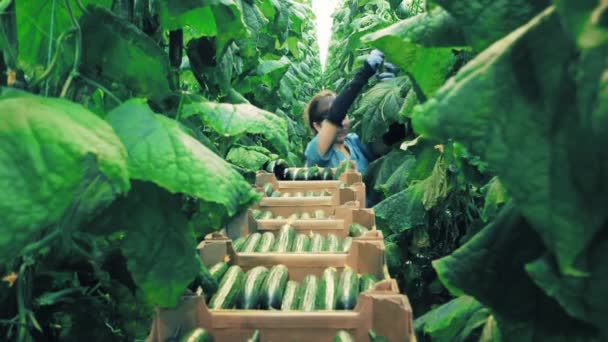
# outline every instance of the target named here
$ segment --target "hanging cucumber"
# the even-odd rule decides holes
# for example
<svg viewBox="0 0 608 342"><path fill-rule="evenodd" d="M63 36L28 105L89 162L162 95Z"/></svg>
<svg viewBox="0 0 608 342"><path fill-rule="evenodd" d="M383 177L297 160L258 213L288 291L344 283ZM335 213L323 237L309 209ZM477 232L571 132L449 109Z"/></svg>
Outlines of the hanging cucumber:
<svg viewBox="0 0 608 342"><path fill-rule="evenodd" d="M324 251L333 252L337 252L341 250L340 241L340 239L335 234L331 233L326 236L324 247L323 249Z"/></svg>
<svg viewBox="0 0 608 342"><path fill-rule="evenodd" d="M292 248L295 237L295 229L291 225L287 224L281 227L277 236L275 244L272 251L279 253L283 253L290 252Z"/></svg>
<svg viewBox="0 0 608 342"><path fill-rule="evenodd" d="M215 279L218 284L221 280L221 279L227 270L229 266L228 263L230 261L230 257L225 255L224 260L225 261L219 262L217 263L210 268L209 267L209 272L214 279Z"/></svg>
<svg viewBox="0 0 608 342"><path fill-rule="evenodd" d="M377 278L370 274L365 274L360 278L359 285L359 292L365 292L371 289L378 282Z"/></svg>
<svg viewBox="0 0 608 342"><path fill-rule="evenodd" d="M348 236L342 241L341 251L347 253L349 252L352 244L352 237Z"/></svg>
<svg viewBox="0 0 608 342"><path fill-rule="evenodd" d="M249 235L249 236L243 245L240 251L242 253L250 253L255 252L259 243L261 239L261 234L258 232L256 232Z"/></svg>
<svg viewBox="0 0 608 342"><path fill-rule="evenodd" d="M339 330L333 339L332 342L352 342L356 341L354 339L347 331L343 330Z"/></svg>
<svg viewBox="0 0 608 342"><path fill-rule="evenodd" d="M236 252L240 252L247 239L247 237L246 236L242 236L233 241L233 247L235 251Z"/></svg>
<svg viewBox="0 0 608 342"><path fill-rule="evenodd" d="M268 269L263 266L258 266L251 269L246 273L243 288L239 297L238 304L238 309L257 309L259 305L259 299L261 291L261 287L266 278L268 273Z"/></svg>
<svg viewBox="0 0 608 342"><path fill-rule="evenodd" d="M339 282L338 287L337 296L336 309L341 310L352 310L355 306L357 302L357 298L359 291L359 283L358 279L357 274L354 270L347 266L342 272Z"/></svg>
<svg viewBox="0 0 608 342"><path fill-rule="evenodd" d="M244 277L244 273L240 267L234 264L233 266L229 267L222 279L219 285L219 289L211 299L209 303L209 309L230 309L234 307L243 287Z"/></svg>
<svg viewBox="0 0 608 342"><path fill-rule="evenodd" d="M264 253L269 252L270 252L275 242L275 235L271 232L266 232L264 233L263 233L259 243L257 247L256 252Z"/></svg>
<svg viewBox="0 0 608 342"><path fill-rule="evenodd" d="M213 338L205 329L201 328L197 328L189 332L182 337L181 337L179 341L182 342L212 342Z"/></svg>
<svg viewBox="0 0 608 342"><path fill-rule="evenodd" d="M357 223L353 223L349 225L349 235L353 237L358 237L363 235L369 231L369 229L362 225Z"/></svg>
<svg viewBox="0 0 608 342"><path fill-rule="evenodd" d="M262 287L260 298L260 307L263 309L280 309L283 296L288 278L288 270L286 266L280 264L272 267Z"/></svg>
<svg viewBox="0 0 608 342"><path fill-rule="evenodd" d="M300 310L305 311L312 311L316 310L316 306L317 296L319 288L319 282L316 276L312 275L307 275L304 279L302 284L303 290L300 305Z"/></svg>
<svg viewBox="0 0 608 342"><path fill-rule="evenodd" d="M302 289L298 283L291 280L287 282L283 297L282 299L281 310L285 311L298 310L301 297L301 291Z"/></svg>
<svg viewBox="0 0 608 342"><path fill-rule="evenodd" d="M319 253L317 252L322 252L324 247L324 239L322 235L318 233L315 233L311 235L310 248L310 252L314 252Z"/></svg>
<svg viewBox="0 0 608 342"><path fill-rule="evenodd" d="M327 267L323 272L322 277L320 283L320 288L319 293L317 299L317 308L321 310L335 310L336 306L338 281L338 274L337 270L333 267Z"/></svg>
<svg viewBox="0 0 608 342"><path fill-rule="evenodd" d="M310 238L305 234L297 234L296 238L295 238L292 250L294 252L306 252L310 251Z"/></svg>

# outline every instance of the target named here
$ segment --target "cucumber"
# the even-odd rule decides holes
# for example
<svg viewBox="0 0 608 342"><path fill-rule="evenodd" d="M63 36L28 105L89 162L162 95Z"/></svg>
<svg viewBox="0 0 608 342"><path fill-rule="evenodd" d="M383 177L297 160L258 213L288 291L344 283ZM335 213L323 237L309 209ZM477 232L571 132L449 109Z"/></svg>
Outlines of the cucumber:
<svg viewBox="0 0 608 342"><path fill-rule="evenodd" d="M297 181L306 180L306 173L307 169L305 168L299 168L296 172L294 176L293 180L299 180Z"/></svg>
<svg viewBox="0 0 608 342"><path fill-rule="evenodd" d="M317 180L321 178L320 171L319 173L319 168L315 166L312 167L307 169L305 173L305 180L309 181L313 180Z"/></svg>
<svg viewBox="0 0 608 342"><path fill-rule="evenodd" d="M253 209L251 212L252 217L257 220L258 219L262 218L262 217L264 214L261 210L257 209Z"/></svg>
<svg viewBox="0 0 608 342"><path fill-rule="evenodd" d="M332 342L352 342L356 341L354 339L347 331L343 330L339 330L333 339Z"/></svg>
<svg viewBox="0 0 608 342"><path fill-rule="evenodd" d="M337 294L336 309L341 310L352 310L355 306L357 302L357 298L359 291L359 281L356 273L351 268L347 266L342 272L341 276L339 281Z"/></svg>
<svg viewBox="0 0 608 342"><path fill-rule="evenodd" d="M274 218L276 220L282 220L286 219L282 216L280 215Z"/></svg>
<svg viewBox="0 0 608 342"><path fill-rule="evenodd" d="M274 191L274 189L271 183L266 183L263 187L263 193L267 196L271 196Z"/></svg>
<svg viewBox="0 0 608 342"><path fill-rule="evenodd" d="M292 248L295 237L295 229L291 225L287 224L281 227L278 234L273 250L274 252L283 253L290 252Z"/></svg>
<svg viewBox="0 0 608 342"><path fill-rule="evenodd" d="M249 235L249 236L243 245L240 251L242 253L250 253L255 252L259 243L261 239L261 234L258 232L256 232Z"/></svg>
<svg viewBox="0 0 608 342"><path fill-rule="evenodd" d="M263 309L280 309L283 296L288 278L288 270L286 266L280 264L272 267L262 287L260 299L260 307Z"/></svg>
<svg viewBox="0 0 608 342"><path fill-rule="evenodd" d="M271 197L277 198L282 196L281 192L277 191L273 191L270 196Z"/></svg>
<svg viewBox="0 0 608 342"><path fill-rule="evenodd" d="M273 246L275 242L275 235L271 232L265 232L261 237L260 241L255 251L258 252L263 253L270 252L270 251Z"/></svg>
<svg viewBox="0 0 608 342"><path fill-rule="evenodd" d="M224 260L225 261L219 262L217 263L210 268L209 271L212 277L219 283L229 266L228 263L230 259L227 255Z"/></svg>
<svg viewBox="0 0 608 342"><path fill-rule="evenodd" d="M352 165L350 160L346 160L341 162L336 170L335 176L334 177L335 179L339 179L342 173L348 170L352 169Z"/></svg>
<svg viewBox="0 0 608 342"><path fill-rule="evenodd" d="M340 189L345 189L349 186L345 183L340 183L338 187Z"/></svg>
<svg viewBox="0 0 608 342"><path fill-rule="evenodd" d="M298 213L295 213L291 214L288 218L288 220L299 220L300 217Z"/></svg>
<svg viewBox="0 0 608 342"><path fill-rule="evenodd" d="M258 218L263 220L267 219L272 219L273 217L273 215L271 211L264 211L260 218Z"/></svg>
<svg viewBox="0 0 608 342"><path fill-rule="evenodd" d="M201 328L195 328L195 329L189 332L185 335L181 337L179 341L182 342L209 342L213 341L213 338L205 329Z"/></svg>
<svg viewBox="0 0 608 342"><path fill-rule="evenodd" d="M246 341L248 342L259 342L260 340L260 333L258 329L256 329L253 333L251 337Z"/></svg>
<svg viewBox="0 0 608 342"><path fill-rule="evenodd" d="M320 288L317 299L317 308L321 310L334 310L336 307L337 292L338 282L338 275L337 270L333 267L329 267L324 270L320 283Z"/></svg>
<svg viewBox="0 0 608 342"><path fill-rule="evenodd" d="M363 235L369 231L369 229L362 225L357 223L353 223L349 225L349 235L353 237L358 237Z"/></svg>
<svg viewBox="0 0 608 342"><path fill-rule="evenodd" d="M307 275L303 281L302 287L303 287L301 300L300 305L300 310L307 311L312 311L316 310L316 306L317 296L319 289L319 282L316 276L312 275Z"/></svg>
<svg viewBox="0 0 608 342"><path fill-rule="evenodd" d="M237 265L233 265L228 268L219 285L219 289L211 299L209 303L209 309L232 309L235 305L242 289L245 275L241 268Z"/></svg>
<svg viewBox="0 0 608 342"><path fill-rule="evenodd" d="M315 191L307 191L305 194L306 197L316 197L316 195L317 195Z"/></svg>
<svg viewBox="0 0 608 342"><path fill-rule="evenodd" d="M289 166L287 162L285 160L281 159L277 159L269 162L266 165L265 170L270 173L274 173L277 178L280 179L284 172Z"/></svg>
<svg viewBox="0 0 608 342"><path fill-rule="evenodd" d="M373 330L369 330L368 332L369 340L372 342L389 342L389 340L384 337L380 336L377 335Z"/></svg>
<svg viewBox="0 0 608 342"><path fill-rule="evenodd" d="M359 292L365 292L371 289L378 282L377 278L370 274L365 274L360 278L359 285Z"/></svg>
<svg viewBox="0 0 608 342"><path fill-rule="evenodd" d="M297 234L297 235L294 241L292 250L290 251L297 252L306 252L310 251L310 238L305 234Z"/></svg>
<svg viewBox="0 0 608 342"><path fill-rule="evenodd" d="M321 173L321 180L333 180L334 178L333 172L332 172L331 168L327 167L329 168L324 168L322 172Z"/></svg>
<svg viewBox="0 0 608 342"><path fill-rule="evenodd" d="M296 168L286 168L284 171L283 175L283 179L286 180L293 180L294 176L295 178Z"/></svg>
<svg viewBox="0 0 608 342"><path fill-rule="evenodd" d="M348 236L346 237L345 237L342 243L341 250L343 252L348 253L350 250L352 243L352 237Z"/></svg>
<svg viewBox="0 0 608 342"><path fill-rule="evenodd" d="M301 296L301 287L297 282L289 280L287 283L284 294L282 299L281 310L285 311L296 310L299 308L299 304Z"/></svg>
<svg viewBox="0 0 608 342"><path fill-rule="evenodd" d="M333 252L337 252L341 250L340 241L340 240L335 234L331 233L326 236L324 247L323 249L324 251Z"/></svg>
<svg viewBox="0 0 608 342"><path fill-rule="evenodd" d="M303 214L302 212L300 219L303 220L309 220L311 219L311 215L309 213L305 212Z"/></svg>
<svg viewBox="0 0 608 342"><path fill-rule="evenodd" d="M293 196L296 197L305 197L305 194L302 192L295 192Z"/></svg>
<svg viewBox="0 0 608 342"><path fill-rule="evenodd" d="M326 218L326 214L325 213L322 209L317 209L319 210L315 210L314 215L315 219L324 219Z"/></svg>
<svg viewBox="0 0 608 342"><path fill-rule="evenodd" d="M242 236L233 241L233 247L235 251L236 252L240 252L247 239L247 237L246 236Z"/></svg>
<svg viewBox="0 0 608 342"><path fill-rule="evenodd" d="M201 287L206 298L210 298L218 289L218 281L213 277L208 269L205 265L201 263L198 273L195 278L190 284L188 288L194 292L196 292L199 286Z"/></svg>
<svg viewBox="0 0 608 342"><path fill-rule="evenodd" d="M323 236L318 233L314 233L311 237L310 248L310 252L314 252L319 253L317 252L322 252L324 247L324 240Z"/></svg>
<svg viewBox="0 0 608 342"><path fill-rule="evenodd" d="M243 288L239 297L238 306L239 309L257 309L259 305L259 300L261 287L266 278L268 274L268 269L263 266L258 266L251 269L246 273Z"/></svg>
<svg viewBox="0 0 608 342"><path fill-rule="evenodd" d="M291 194L289 193L282 193L281 197L283 198L287 198L291 197Z"/></svg>

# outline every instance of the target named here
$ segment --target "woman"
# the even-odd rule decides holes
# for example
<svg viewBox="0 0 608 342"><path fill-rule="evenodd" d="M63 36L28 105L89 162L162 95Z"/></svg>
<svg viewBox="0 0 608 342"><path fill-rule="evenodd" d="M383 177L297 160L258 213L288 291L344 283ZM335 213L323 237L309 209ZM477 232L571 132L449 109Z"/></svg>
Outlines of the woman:
<svg viewBox="0 0 608 342"><path fill-rule="evenodd" d="M379 50L373 50L365 62L362 68L358 70L353 80L337 95L330 91L323 91L314 96L306 107L305 113L312 131L317 134L308 144L305 151L307 166L317 165L323 167L337 167L340 162L347 159L355 161L357 169L361 174L365 172L371 158L370 152L355 133L348 133L350 121L346 115L350 107L361 90L367 83L369 78L379 70L383 62L384 56Z"/></svg>

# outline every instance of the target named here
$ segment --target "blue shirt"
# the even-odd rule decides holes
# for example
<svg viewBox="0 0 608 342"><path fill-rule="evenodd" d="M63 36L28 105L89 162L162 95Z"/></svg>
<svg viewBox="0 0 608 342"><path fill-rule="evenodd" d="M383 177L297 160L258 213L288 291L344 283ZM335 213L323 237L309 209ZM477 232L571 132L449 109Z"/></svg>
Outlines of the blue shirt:
<svg viewBox="0 0 608 342"><path fill-rule="evenodd" d="M346 156L334 145L324 156L320 156L318 152L318 136L315 136L308 144L305 151L306 163L307 166L317 165L321 167L337 167L341 161L345 160ZM350 152L350 160L356 161L357 170L362 174L364 174L369 163L369 153L366 147L355 133L349 133L343 142Z"/></svg>

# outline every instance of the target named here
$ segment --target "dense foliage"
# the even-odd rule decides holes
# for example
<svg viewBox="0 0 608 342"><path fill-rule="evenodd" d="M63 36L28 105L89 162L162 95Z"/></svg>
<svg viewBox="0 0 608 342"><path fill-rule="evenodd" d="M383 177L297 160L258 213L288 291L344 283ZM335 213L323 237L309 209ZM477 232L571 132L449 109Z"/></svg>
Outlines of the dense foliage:
<svg viewBox="0 0 608 342"><path fill-rule="evenodd" d="M608 307L601 289L606 289L606 272L601 262L606 242L606 153L603 149L606 106L607 41L606 6L600 1L513 1L428 1L419 15L416 1L369 1L345 2L336 15L332 85L338 88L355 68L361 46L381 48L388 60L402 68L398 78L378 83L363 95L352 113L361 138L368 143L394 141L393 149L371 164L366 178L378 195L375 207L379 228L385 232L390 268L413 303L417 318L416 327L420 338L440 341L489 340L602 340L608 337L600 316ZM346 52L339 47L361 33L360 42ZM404 6L414 6L416 10L400 11ZM373 21L373 29L360 25Z"/></svg>

